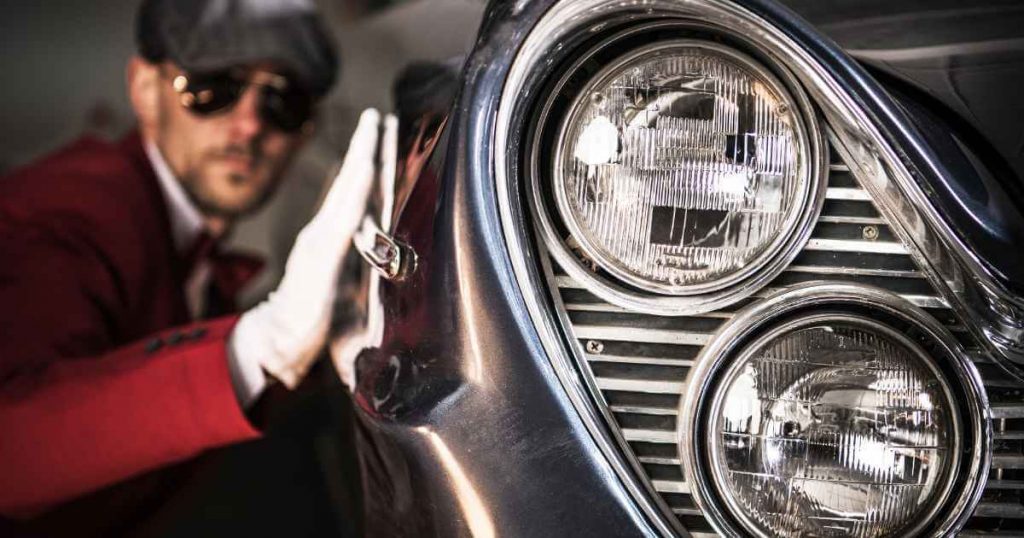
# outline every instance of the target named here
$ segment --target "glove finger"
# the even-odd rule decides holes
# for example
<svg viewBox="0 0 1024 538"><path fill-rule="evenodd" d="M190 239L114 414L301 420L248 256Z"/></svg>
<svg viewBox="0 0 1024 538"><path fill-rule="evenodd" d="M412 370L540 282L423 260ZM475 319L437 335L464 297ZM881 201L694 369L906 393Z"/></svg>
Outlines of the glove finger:
<svg viewBox="0 0 1024 538"><path fill-rule="evenodd" d="M387 114L384 119L384 125L381 146L381 164L379 185L382 203L380 227L386 231L390 230L392 213L394 209L397 157L398 119L394 114Z"/></svg>
<svg viewBox="0 0 1024 538"><path fill-rule="evenodd" d="M279 286L278 291L297 289L310 290L303 293L283 293L281 297L301 301L311 294L325 294L324 289L332 286L341 261L353 234L365 211L366 194L374 177L374 161L380 121L380 115L375 109L367 109L362 114L352 137L342 168L334 180L319 211L299 233L286 262L284 275Z"/></svg>
<svg viewBox="0 0 1024 538"><path fill-rule="evenodd" d="M380 115L375 109L370 108L363 111L351 140L340 171L334 179L317 216L326 213L330 214L327 220L334 220L342 214L361 210L366 197L350 196L363 191L364 184L367 188L373 179L374 157L377 146ZM355 215L352 220L357 223L360 215Z"/></svg>

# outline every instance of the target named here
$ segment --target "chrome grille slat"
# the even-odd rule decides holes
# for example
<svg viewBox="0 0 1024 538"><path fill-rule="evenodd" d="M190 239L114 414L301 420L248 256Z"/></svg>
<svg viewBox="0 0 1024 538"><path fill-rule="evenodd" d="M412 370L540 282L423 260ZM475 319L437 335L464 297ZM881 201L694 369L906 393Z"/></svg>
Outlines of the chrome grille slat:
<svg viewBox="0 0 1024 538"><path fill-rule="evenodd" d="M933 288L904 245L895 238L866 191L859 186L846 165L833 154L825 205L806 247L778 278L753 296L755 301L794 283L819 279L866 283L883 287L929 312L956 334L980 370L991 401L995 444L991 473L983 497L961 537L1023 537L1024 519L1024 383L1010 377L983 355L947 302ZM579 341L588 374L595 383L651 486L695 538L716 537L693 502L687 481L665 478L666 469L681 472L675 429L666 429L674 423L689 370L716 327L733 316L732 312L748 303L670 323L651 326L652 317L634 313L598 298L553 263L552 281L570 320L569 333ZM663 376L638 379L629 369L660 368L668 368ZM873 226L877 239L865 239L859 232ZM602 344L598 353L588 349L588 345ZM700 331L686 324L700 325Z"/></svg>
<svg viewBox="0 0 1024 538"><path fill-rule="evenodd" d="M870 196L864 189L844 187L829 187L826 191L826 199L840 200L869 201L871 200Z"/></svg>
<svg viewBox="0 0 1024 538"><path fill-rule="evenodd" d="M675 444L676 440L676 434L674 431L662 430L646 430L622 428L623 437L628 441L633 441L653 443Z"/></svg>
<svg viewBox="0 0 1024 538"><path fill-rule="evenodd" d="M669 465L681 465L681 461L677 458L642 457L637 458L642 463L648 464Z"/></svg>
<svg viewBox="0 0 1024 538"><path fill-rule="evenodd" d="M988 489L999 490L1024 490L1024 480L1002 480L994 479L988 481L987 487Z"/></svg>
<svg viewBox="0 0 1024 538"><path fill-rule="evenodd" d="M942 297L927 295L905 294L897 294L913 304L922 308L947 309L949 308L948 304ZM780 288L774 287L767 287L754 294L754 297L763 298L776 293L780 291Z"/></svg>
<svg viewBox="0 0 1024 538"><path fill-rule="evenodd" d="M691 367L695 361L688 359L665 358L653 357L630 356L612 355L587 355L587 360L593 362L612 362L626 364L638 364L657 365L687 367Z"/></svg>
<svg viewBox="0 0 1024 538"><path fill-rule="evenodd" d="M1024 418L1024 402L1020 403L996 403L992 404L992 419L1020 418Z"/></svg>
<svg viewBox="0 0 1024 538"><path fill-rule="evenodd" d="M840 275L863 276L871 276L901 278L908 278L925 280L924 274L919 271L882 270L866 268L856 268L825 266L813 266L791 265L783 272L808 273L819 275Z"/></svg>
<svg viewBox="0 0 1024 538"><path fill-rule="evenodd" d="M690 489L687 483L683 481L654 480L652 483L656 491L663 493L668 493L689 494Z"/></svg>
<svg viewBox="0 0 1024 538"><path fill-rule="evenodd" d="M658 343L667 344L704 346L710 340L711 334L703 333L694 333L683 330L655 329L627 327L620 327L608 325L575 325L577 338L620 341Z"/></svg>
<svg viewBox="0 0 1024 538"><path fill-rule="evenodd" d="M982 501L976 508L974 514L975 517L1021 518L1024 518L1024 506L1016 502L986 502Z"/></svg>
<svg viewBox="0 0 1024 538"><path fill-rule="evenodd" d="M640 380L628 379L620 379L596 377L595 380L599 388L606 390L611 390L646 393L661 394L677 394L681 395L685 390L685 383L674 381Z"/></svg>
<svg viewBox="0 0 1024 538"><path fill-rule="evenodd" d="M873 225L884 225L885 223L884 219L875 217L862 217L848 216L826 215L822 215L817 222L822 223L854 224Z"/></svg>
<svg viewBox="0 0 1024 538"><path fill-rule="evenodd" d="M621 307L607 303L565 303L564 306L566 310L571 312L576 311L603 312L629 314L629 311ZM733 317L729 312L711 312L692 316L690 317L720 319L724 320Z"/></svg>
<svg viewBox="0 0 1024 538"><path fill-rule="evenodd" d="M661 415L676 416L679 412L675 409L658 407L644 406L632 406L612 405L608 407L615 413L626 413L654 415Z"/></svg>
<svg viewBox="0 0 1024 538"><path fill-rule="evenodd" d="M909 254L905 247L901 244L896 242L880 241L854 240L833 239L811 238L805 246L803 250L820 251L853 252L858 253L863 252L883 254L896 254L905 255Z"/></svg>
<svg viewBox="0 0 1024 538"><path fill-rule="evenodd" d="M1020 454L1013 454L997 453L992 455L992 466L997 469L1024 469L1024 455Z"/></svg>

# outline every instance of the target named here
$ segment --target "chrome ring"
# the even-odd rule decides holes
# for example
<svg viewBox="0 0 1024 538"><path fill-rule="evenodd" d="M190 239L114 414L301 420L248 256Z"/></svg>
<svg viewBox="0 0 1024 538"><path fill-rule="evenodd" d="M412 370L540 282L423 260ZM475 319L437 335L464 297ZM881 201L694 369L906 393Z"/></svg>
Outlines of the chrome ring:
<svg viewBox="0 0 1024 538"><path fill-rule="evenodd" d="M922 331L930 346L939 351L933 362L944 368L945 383L953 387L953 401L959 405L962 437L959 456L944 487L948 490L932 509L930 521L929 536L947 536L958 531L971 515L980 498L990 464L991 429L989 405L979 373L963 352L953 335L926 312L891 292L864 285L830 283L811 283L784 290L739 312L713 335L709 344L703 349L691 374L679 411L678 441L682 463L695 500L717 531L727 536L741 536L751 531L736 521L744 517L725 507L730 503L721 498L714 471L708 469L700 418L710 416L704 410L715 403L714 386L738 351L747 347L771 326L773 335L781 319L801 315L790 323L802 323L807 320L820 321L822 309L830 309L830 317L853 317L868 320L863 314L850 316L841 312L858 309L907 323Z"/></svg>
<svg viewBox="0 0 1024 538"><path fill-rule="evenodd" d="M722 280L698 286L695 291L683 294L648 289L626 274L614 274L620 282L605 278L588 268L571 250L557 230L554 217L544 203L541 167L538 157L541 136L535 136L529 152L529 198L542 234L551 254L572 278L583 284L590 291L608 302L629 310L656 315L681 316L700 314L728 306L752 295L773 280L796 256L807 242L823 206L828 181L827 146L814 109L802 87L790 73L780 66L778 72L769 71L764 65L735 48L700 39L676 39L625 52L618 61L657 49L684 45L705 48L727 56L771 81L799 110L795 129L801 139L806 140L809 153L800 157L807 177L805 189L796 202L799 206L783 226L779 235L763 253L743 270ZM542 105L537 126L547 125L553 104L553 99L584 63L601 51L628 37L662 27L707 31L714 35L722 33L695 23L659 22L635 26L612 37L580 56L566 71ZM602 256L588 243L575 222L563 216L561 220L590 258L601 260ZM566 204L556 185L555 195L560 208ZM556 147L560 146L564 128L563 124ZM608 271L610 264L598 262ZM756 44L744 43L756 50Z"/></svg>

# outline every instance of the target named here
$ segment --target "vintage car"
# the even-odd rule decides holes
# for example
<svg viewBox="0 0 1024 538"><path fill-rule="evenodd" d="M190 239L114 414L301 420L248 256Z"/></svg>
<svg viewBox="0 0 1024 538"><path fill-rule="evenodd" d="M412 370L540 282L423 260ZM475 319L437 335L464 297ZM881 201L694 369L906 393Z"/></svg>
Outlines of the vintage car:
<svg viewBox="0 0 1024 538"><path fill-rule="evenodd" d="M1017 2L836 1L708 0L514 0L489 4L466 62L411 84L424 100L406 99L396 183L373 227L360 234L360 251L376 270L368 292L370 341L354 360L354 394L368 536L1024 536L1024 149L1024 7Z"/></svg>

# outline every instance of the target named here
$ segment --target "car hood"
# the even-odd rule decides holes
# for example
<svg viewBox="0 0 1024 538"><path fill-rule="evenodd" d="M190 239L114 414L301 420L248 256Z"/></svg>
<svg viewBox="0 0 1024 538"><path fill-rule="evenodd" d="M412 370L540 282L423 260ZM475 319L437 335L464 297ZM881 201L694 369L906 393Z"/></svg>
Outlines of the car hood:
<svg viewBox="0 0 1024 538"><path fill-rule="evenodd" d="M987 0L968 2L958 0L835 0L828 2L817 0L783 0L784 4L799 14L845 49L848 54L870 67L892 74L926 92L975 127L999 153L1014 172L1018 181L1024 179L1024 102L1019 89L1024 86L1024 4L1017 0Z"/></svg>

